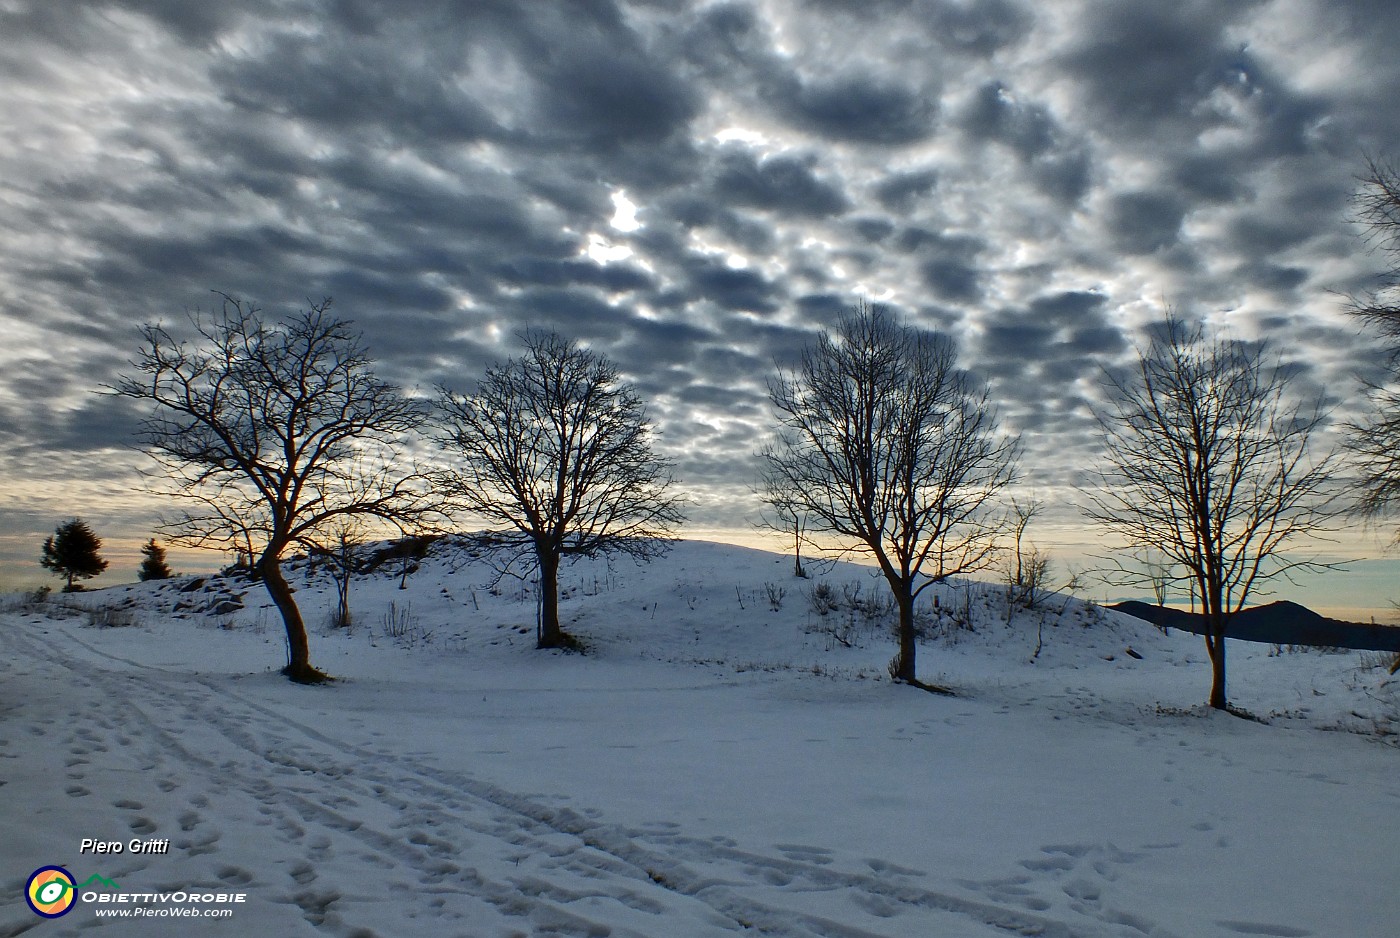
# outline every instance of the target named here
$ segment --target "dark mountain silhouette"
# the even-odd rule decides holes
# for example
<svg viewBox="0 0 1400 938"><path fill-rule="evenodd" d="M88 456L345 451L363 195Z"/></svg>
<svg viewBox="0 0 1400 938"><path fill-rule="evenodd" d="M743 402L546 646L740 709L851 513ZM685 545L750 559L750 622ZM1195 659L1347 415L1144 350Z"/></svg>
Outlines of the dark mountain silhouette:
<svg viewBox="0 0 1400 938"><path fill-rule="evenodd" d="M1265 605L1247 608L1234 616L1227 627L1226 636L1235 639L1284 645L1305 645L1400 652L1400 627L1365 625L1327 618L1297 603L1279 601ZM1107 607L1155 624L1199 634L1204 632L1204 616L1184 610L1136 601L1127 601Z"/></svg>

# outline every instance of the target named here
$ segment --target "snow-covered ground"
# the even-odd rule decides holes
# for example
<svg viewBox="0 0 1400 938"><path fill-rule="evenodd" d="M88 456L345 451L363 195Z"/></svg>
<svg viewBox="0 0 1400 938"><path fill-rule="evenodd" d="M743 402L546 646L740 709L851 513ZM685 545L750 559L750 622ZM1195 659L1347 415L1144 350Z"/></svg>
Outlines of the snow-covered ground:
<svg viewBox="0 0 1400 938"><path fill-rule="evenodd" d="M293 571L312 632L312 662L342 679L329 687L295 687L275 672L285 660L281 625L258 585L180 580L95 591L71 599L102 616L10 600L0 620L0 935L146 935L533 936L1111 936L1380 938L1400 934L1400 749L1393 744L1400 697L1374 654L1291 653L1231 643L1231 698L1267 723L1205 711L1209 672L1201 641L1059 597L1009 623L994 588L944 585L920 655L920 675L957 691L949 698L890 683L884 669L894 650L887 626L851 607L883 593L867 569L840 564L795 580L784 556L689 541L653 565L582 563L564 572L563 621L590 646L587 655L534 651L535 606L528 587L507 579L493 595L482 564L431 558L403 590L389 568L355 582L352 629L330 632L320 625L335 597L329 578ZM68 869L88 899L53 921L32 913L22 898L31 872L53 864ZM244 610L205 617L174 606L211 606L243 592ZM808 594L824 581L838 606L819 616ZM174 909L232 909L227 918L173 918ZM123 843L122 854L82 852L83 838ZM169 844L165 854L132 853L131 840ZM141 909L141 918L98 915Z"/></svg>

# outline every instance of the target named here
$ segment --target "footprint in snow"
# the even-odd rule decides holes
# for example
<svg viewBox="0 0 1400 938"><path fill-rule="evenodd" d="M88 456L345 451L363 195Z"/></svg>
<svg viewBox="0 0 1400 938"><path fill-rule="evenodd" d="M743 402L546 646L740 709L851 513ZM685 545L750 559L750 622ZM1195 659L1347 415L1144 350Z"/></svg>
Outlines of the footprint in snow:
<svg viewBox="0 0 1400 938"><path fill-rule="evenodd" d="M208 830L198 839L178 839L173 842L173 846L184 853L188 857L217 852L217 844L222 834L217 830Z"/></svg>
<svg viewBox="0 0 1400 938"><path fill-rule="evenodd" d="M249 884L254 878L252 873L242 868L234 866L226 866L219 869L216 874L219 879L227 884L241 886Z"/></svg>
<svg viewBox="0 0 1400 938"><path fill-rule="evenodd" d="M774 846L790 860L826 865L832 862L831 850L823 847L810 846L797 844L778 844Z"/></svg>

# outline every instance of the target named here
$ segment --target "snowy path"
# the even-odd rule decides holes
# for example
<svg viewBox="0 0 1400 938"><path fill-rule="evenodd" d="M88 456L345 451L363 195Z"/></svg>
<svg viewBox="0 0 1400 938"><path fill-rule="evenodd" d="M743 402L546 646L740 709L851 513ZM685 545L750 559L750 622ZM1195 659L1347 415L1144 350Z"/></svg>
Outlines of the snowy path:
<svg viewBox="0 0 1400 938"><path fill-rule="evenodd" d="M229 922L200 923L214 933L241 933L255 916L271 934L311 933L311 927L346 936L405 934L406 919L419 921L425 933L476 935L547 934L591 936L717 935L734 932L829 938L911 934L1113 935L1145 932L1094 928L1087 920L1069 927L1009 903L973 901L925 888L921 873L892 865L846 871L832 864L830 848L788 844L776 855L763 855L675 828L628 830L502 790L488 783L330 736L215 681L148 667L98 650L67 629L57 648L9 627L4 632L7 707L41 710L38 744L63 761L61 792L75 802L102 801L93 817L116 817L131 836L171 838L169 857L77 858L75 842L59 852L84 875L98 864L109 878L144 887L245 889L251 903ZM42 922L9 910L0 934L14 935ZM94 820L94 831L105 836L112 823ZM131 934L158 934L149 921ZM1018 887L1008 881L999 888L1013 899ZM1045 869L1063 869L1052 857Z"/></svg>

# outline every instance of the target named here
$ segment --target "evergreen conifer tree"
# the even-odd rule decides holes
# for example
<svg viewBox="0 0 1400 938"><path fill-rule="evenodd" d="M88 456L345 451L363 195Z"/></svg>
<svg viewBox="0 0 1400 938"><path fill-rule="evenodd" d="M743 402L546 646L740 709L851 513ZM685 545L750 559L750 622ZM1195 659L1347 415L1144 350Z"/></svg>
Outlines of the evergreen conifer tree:
<svg viewBox="0 0 1400 938"><path fill-rule="evenodd" d="M75 518L57 527L54 535L46 539L40 562L42 566L67 579L64 592L73 592L82 588L75 580L96 577L107 568L108 562L100 557L101 541L83 520Z"/></svg>
<svg viewBox="0 0 1400 938"><path fill-rule="evenodd" d="M159 544L152 537L141 549L143 560L138 571L138 578L143 581L166 579L170 578L174 575L166 561L166 552L164 547Z"/></svg>

